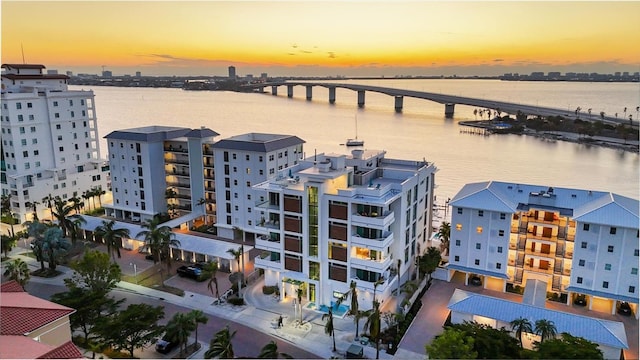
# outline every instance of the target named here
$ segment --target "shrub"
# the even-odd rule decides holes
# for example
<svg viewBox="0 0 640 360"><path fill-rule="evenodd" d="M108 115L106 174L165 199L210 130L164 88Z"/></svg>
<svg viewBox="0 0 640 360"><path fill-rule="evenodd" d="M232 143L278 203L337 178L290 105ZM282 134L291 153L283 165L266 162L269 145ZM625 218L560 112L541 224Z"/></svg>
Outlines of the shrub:
<svg viewBox="0 0 640 360"><path fill-rule="evenodd" d="M270 295L278 292L278 288L276 285L270 286L266 286L265 284L262 289L263 294L268 295Z"/></svg>
<svg viewBox="0 0 640 360"><path fill-rule="evenodd" d="M244 299L242 298L232 297L234 298L228 298L227 301L228 303L233 305L238 306L244 305Z"/></svg>

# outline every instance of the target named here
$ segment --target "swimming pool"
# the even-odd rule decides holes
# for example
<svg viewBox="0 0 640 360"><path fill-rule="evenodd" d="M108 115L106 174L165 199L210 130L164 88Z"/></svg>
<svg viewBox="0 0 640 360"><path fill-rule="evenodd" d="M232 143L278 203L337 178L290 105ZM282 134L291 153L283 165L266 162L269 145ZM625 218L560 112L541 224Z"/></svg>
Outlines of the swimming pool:
<svg viewBox="0 0 640 360"><path fill-rule="evenodd" d="M340 306L336 306L336 304L332 304L332 312L334 316L339 317L341 318L345 316L349 309L349 307L343 304L340 304ZM315 302L311 302L306 305L307 310L308 309L309 309L324 313L328 313L329 309L329 307L325 305L320 305L317 309Z"/></svg>

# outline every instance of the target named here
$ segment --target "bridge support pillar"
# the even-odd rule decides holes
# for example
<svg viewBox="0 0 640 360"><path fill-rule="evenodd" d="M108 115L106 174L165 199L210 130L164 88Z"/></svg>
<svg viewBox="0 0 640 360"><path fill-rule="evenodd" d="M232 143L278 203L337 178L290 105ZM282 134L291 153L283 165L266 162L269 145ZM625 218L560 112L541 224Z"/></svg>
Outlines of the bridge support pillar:
<svg viewBox="0 0 640 360"><path fill-rule="evenodd" d="M395 112L399 113L402 112L403 106L403 96L395 96Z"/></svg>
<svg viewBox="0 0 640 360"><path fill-rule="evenodd" d="M292 98L293 96L293 89L294 85L287 85L287 96L288 98Z"/></svg>
<svg viewBox="0 0 640 360"><path fill-rule="evenodd" d="M310 86L306 86L306 100L312 100L312 88L314 87Z"/></svg>
<svg viewBox="0 0 640 360"><path fill-rule="evenodd" d="M271 93L272 91L272 95L277 96L277 92L278 92L277 90L278 86L272 86L271 89L272 87Z"/></svg>
<svg viewBox="0 0 640 360"><path fill-rule="evenodd" d="M358 103L357 103L359 108L360 108L364 107L365 103L365 91L363 90L358 90Z"/></svg>
<svg viewBox="0 0 640 360"><path fill-rule="evenodd" d="M334 87L329 87L329 102L330 104L334 104L336 99L336 88Z"/></svg>
<svg viewBox="0 0 640 360"><path fill-rule="evenodd" d="M448 103L446 104L445 105L445 117L448 118L453 118L455 105L454 103Z"/></svg>

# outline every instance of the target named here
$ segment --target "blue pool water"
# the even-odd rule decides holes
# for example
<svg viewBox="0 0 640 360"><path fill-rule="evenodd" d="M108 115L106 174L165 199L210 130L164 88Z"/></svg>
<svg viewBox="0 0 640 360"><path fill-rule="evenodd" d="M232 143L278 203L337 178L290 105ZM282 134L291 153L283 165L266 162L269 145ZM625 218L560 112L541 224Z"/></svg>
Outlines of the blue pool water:
<svg viewBox="0 0 640 360"><path fill-rule="evenodd" d="M334 304L332 306L332 311L333 315L338 317L342 317L346 314L349 309L349 307L343 304L342 303L339 307ZM316 309L315 309L316 305L315 303L312 302L308 303L306 307L309 309L313 309L315 310L324 313L328 313L329 307L325 305L321 305Z"/></svg>

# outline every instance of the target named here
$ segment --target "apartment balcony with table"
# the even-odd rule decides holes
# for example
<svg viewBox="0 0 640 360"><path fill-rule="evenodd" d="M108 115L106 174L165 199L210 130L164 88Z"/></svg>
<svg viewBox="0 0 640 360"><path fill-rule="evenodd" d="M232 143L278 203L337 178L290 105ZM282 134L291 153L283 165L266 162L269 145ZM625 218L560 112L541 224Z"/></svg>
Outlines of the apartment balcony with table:
<svg viewBox="0 0 640 360"><path fill-rule="evenodd" d="M386 254L382 251L373 250L356 246L352 246L350 254L350 262L352 266L369 269L382 272L388 268L392 263L392 257Z"/></svg>
<svg viewBox="0 0 640 360"><path fill-rule="evenodd" d="M355 231L350 238L351 244L356 246L365 247L378 250L385 250L393 243L394 239L393 232L387 231L363 232Z"/></svg>
<svg viewBox="0 0 640 360"><path fill-rule="evenodd" d="M255 247L259 249L265 250L276 251L281 251L282 247L280 239L280 233L273 233L271 232L267 234L256 235L255 242Z"/></svg>
<svg viewBox="0 0 640 360"><path fill-rule="evenodd" d="M282 264L280 254L279 252L267 251L263 251L261 254L254 258L255 267L259 268L275 270L282 270Z"/></svg>

